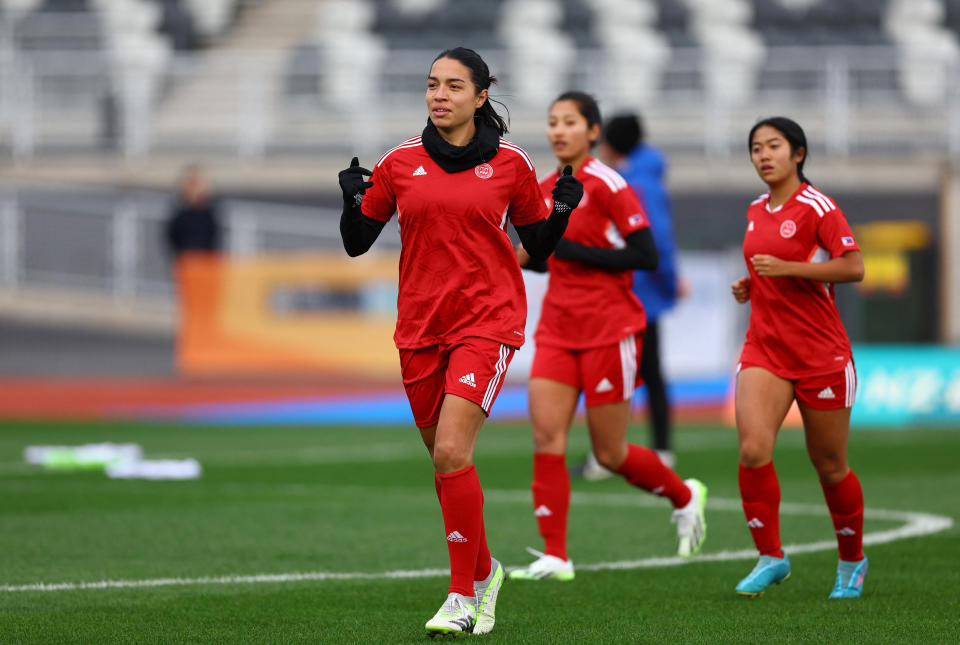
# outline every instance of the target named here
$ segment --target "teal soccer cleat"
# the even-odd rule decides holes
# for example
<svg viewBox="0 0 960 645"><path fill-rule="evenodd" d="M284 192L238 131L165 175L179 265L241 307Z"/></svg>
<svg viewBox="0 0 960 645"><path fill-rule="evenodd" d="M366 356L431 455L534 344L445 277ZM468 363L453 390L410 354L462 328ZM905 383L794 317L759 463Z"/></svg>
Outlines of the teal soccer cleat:
<svg viewBox="0 0 960 645"><path fill-rule="evenodd" d="M791 573L789 560L785 553L783 558L777 558L770 556L762 555L754 568L749 575L740 581L736 587L736 592L740 595L751 597L757 597L762 596L766 589L772 584L777 584L788 579Z"/></svg>
<svg viewBox="0 0 960 645"><path fill-rule="evenodd" d="M862 593L865 576L868 570L868 561L865 556L862 560L856 561L846 561L840 560L838 564L836 583L828 598L859 598Z"/></svg>

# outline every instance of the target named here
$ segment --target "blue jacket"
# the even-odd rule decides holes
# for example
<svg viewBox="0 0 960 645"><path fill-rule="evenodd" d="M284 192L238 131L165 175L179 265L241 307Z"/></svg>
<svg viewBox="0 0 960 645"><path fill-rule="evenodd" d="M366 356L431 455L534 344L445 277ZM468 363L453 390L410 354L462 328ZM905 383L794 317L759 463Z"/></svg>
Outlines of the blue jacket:
<svg viewBox="0 0 960 645"><path fill-rule="evenodd" d="M659 254L659 263L656 271L635 271L633 290L644 306L648 320L654 323L660 315L674 306L677 298L676 252L671 215L671 203L664 184L666 162L660 150L640 143L621 163L617 169L634 190L650 221L651 232Z"/></svg>

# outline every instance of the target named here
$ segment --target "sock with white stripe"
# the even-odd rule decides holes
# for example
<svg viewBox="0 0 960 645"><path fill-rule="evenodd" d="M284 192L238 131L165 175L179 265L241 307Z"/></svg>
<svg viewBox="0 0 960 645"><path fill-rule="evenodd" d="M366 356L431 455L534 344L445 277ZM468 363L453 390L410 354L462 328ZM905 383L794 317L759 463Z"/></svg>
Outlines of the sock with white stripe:
<svg viewBox="0 0 960 645"><path fill-rule="evenodd" d="M480 548L481 537L484 533L482 512L483 500L482 488L475 468L472 464L466 468L450 473L437 474L440 481L440 500L450 561L451 575L449 593L458 593L468 597L474 594L473 584Z"/></svg>
<svg viewBox="0 0 960 645"><path fill-rule="evenodd" d="M843 480L832 485L825 485L821 482L824 494L836 532L840 559L846 561L858 561L863 559L862 542L863 512L864 506L862 488L858 479L854 472L850 470Z"/></svg>
<svg viewBox="0 0 960 645"><path fill-rule="evenodd" d="M532 485L534 512L540 533L544 540L546 554L567 560L567 529L570 499L570 478L567 469L564 455L541 453L534 453L534 477Z"/></svg>
<svg viewBox="0 0 960 645"><path fill-rule="evenodd" d="M663 463L654 451L648 448L632 444L627 444L628 453L626 458L616 472L626 478L629 483L654 494L670 499L675 508L681 508L689 502L692 494L690 490L677 474Z"/></svg>
<svg viewBox="0 0 960 645"><path fill-rule="evenodd" d="M772 461L762 466L750 469L739 463L738 480L742 502L747 524L756 547L760 554L779 558L783 557L779 528L779 507L781 496L778 478Z"/></svg>

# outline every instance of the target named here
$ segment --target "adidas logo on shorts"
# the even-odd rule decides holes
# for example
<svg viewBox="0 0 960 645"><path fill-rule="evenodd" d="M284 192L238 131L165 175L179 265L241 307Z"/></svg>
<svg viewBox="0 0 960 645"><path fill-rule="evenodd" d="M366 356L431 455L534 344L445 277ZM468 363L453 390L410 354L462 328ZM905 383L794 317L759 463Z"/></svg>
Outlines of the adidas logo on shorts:
<svg viewBox="0 0 960 645"><path fill-rule="evenodd" d="M831 399L836 398L834 393L829 385L818 393L817 399Z"/></svg>
<svg viewBox="0 0 960 645"><path fill-rule="evenodd" d="M600 393L611 391L615 388L610 381L605 377L598 383L595 389L595 392Z"/></svg>
<svg viewBox="0 0 960 645"><path fill-rule="evenodd" d="M467 540L460 532L456 530L448 534L446 538L448 542L455 542L460 543L467 542Z"/></svg>
<svg viewBox="0 0 960 645"><path fill-rule="evenodd" d="M463 383L472 387L475 388L477 387L474 373L470 373L460 377L459 382Z"/></svg>

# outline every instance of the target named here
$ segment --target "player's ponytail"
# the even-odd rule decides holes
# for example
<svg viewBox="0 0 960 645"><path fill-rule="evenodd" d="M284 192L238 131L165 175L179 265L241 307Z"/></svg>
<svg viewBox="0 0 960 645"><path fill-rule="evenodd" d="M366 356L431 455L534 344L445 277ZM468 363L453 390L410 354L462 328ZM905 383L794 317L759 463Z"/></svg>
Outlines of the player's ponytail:
<svg viewBox="0 0 960 645"><path fill-rule="evenodd" d="M748 152L751 148L755 132L762 126L769 126L780 132L788 142L791 148L791 153L795 153L801 147L804 151L804 158L797 165L798 176L801 182L811 184L804 174L803 167L809 155L809 150L805 134L800 125L791 119L779 116L766 118L759 121L751 128L748 138Z"/></svg>
<svg viewBox="0 0 960 645"><path fill-rule="evenodd" d="M491 75L488 66L476 51L463 47L457 47L442 52L435 58L433 63L442 58L449 58L464 64L471 72L471 80L476 88L478 94L485 89L489 90L490 86L498 82L497 78ZM495 102L507 109L502 102L493 100L488 94L487 100L476 110L474 118L479 121L485 123L493 128L502 136L508 131L508 123L493 107L492 102Z"/></svg>

